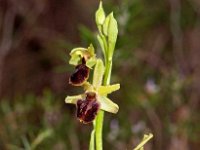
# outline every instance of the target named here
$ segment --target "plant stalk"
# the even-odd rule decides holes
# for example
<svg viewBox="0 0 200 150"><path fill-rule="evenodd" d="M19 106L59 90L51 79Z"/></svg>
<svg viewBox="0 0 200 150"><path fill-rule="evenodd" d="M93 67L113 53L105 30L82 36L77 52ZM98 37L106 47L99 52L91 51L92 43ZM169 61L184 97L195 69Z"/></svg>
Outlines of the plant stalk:
<svg viewBox="0 0 200 150"><path fill-rule="evenodd" d="M96 135L96 150L103 150L103 129L104 115L104 111L100 110L98 114L97 115L95 122L96 125L94 126ZM110 84L110 80L112 67L112 60L109 61L108 60L106 64L105 62L105 72L104 76L103 85L108 85Z"/></svg>
<svg viewBox="0 0 200 150"><path fill-rule="evenodd" d="M93 124L93 128L94 128L91 134L89 150L95 150L95 146L96 144L96 150L103 150L103 129L104 115L104 111L100 110L98 113L96 118ZM105 58L105 69L103 84L104 85L108 85L110 84L110 80L112 67L112 60L110 60L109 62L107 58ZM97 143L95 144L94 144L94 140ZM106 60L107 59L107 61Z"/></svg>

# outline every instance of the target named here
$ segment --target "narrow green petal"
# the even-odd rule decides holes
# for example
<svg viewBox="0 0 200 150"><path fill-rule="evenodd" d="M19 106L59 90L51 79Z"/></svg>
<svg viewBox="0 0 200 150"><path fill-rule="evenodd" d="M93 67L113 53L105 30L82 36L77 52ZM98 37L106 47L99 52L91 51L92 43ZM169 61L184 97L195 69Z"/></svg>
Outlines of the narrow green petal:
<svg viewBox="0 0 200 150"><path fill-rule="evenodd" d="M100 95L106 95L111 93L120 89L120 84L114 84L114 85L100 86L98 89L99 96Z"/></svg>
<svg viewBox="0 0 200 150"><path fill-rule="evenodd" d="M65 103L72 104L76 104L76 102L80 99L82 99L82 95L77 95L73 96L67 96L65 99Z"/></svg>
<svg viewBox="0 0 200 150"><path fill-rule="evenodd" d="M93 44L90 44L88 48L88 50L91 55L95 55L95 52Z"/></svg>
<svg viewBox="0 0 200 150"><path fill-rule="evenodd" d="M90 68L91 70L94 65L95 65L96 61L96 57L92 57L86 61L86 66Z"/></svg>
<svg viewBox="0 0 200 150"><path fill-rule="evenodd" d="M105 69L103 63L101 59L97 59L97 60L94 71L93 80L93 86L96 88L98 88L102 83L104 72Z"/></svg>
<svg viewBox="0 0 200 150"><path fill-rule="evenodd" d="M113 113L117 113L119 109L118 105L110 100L110 99L104 96L100 96L99 99L101 109L108 112Z"/></svg>

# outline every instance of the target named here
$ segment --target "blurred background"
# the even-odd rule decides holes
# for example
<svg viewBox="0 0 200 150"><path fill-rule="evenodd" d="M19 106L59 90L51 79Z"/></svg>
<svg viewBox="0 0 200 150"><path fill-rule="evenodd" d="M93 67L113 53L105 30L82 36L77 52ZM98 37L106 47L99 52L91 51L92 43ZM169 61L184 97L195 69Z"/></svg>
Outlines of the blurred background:
<svg viewBox="0 0 200 150"><path fill-rule="evenodd" d="M195 0L108 0L103 2L107 13L113 10L119 25L119 35L115 53L112 79L112 83L121 83L121 89L110 96L121 107L117 116L106 112L104 126L104 150L130 150L139 143L145 133L153 132L154 138L145 146L145 150L198 150L200 146L200 0ZM64 98L68 95L81 93L83 89L73 87L68 84L68 79L74 68L68 64L70 50L74 47L86 47L92 42L99 54L100 50L96 38L96 28L94 14L98 6L99 0L0 0L0 150L7 150L84 150L88 150L89 137L92 126L79 123L75 116L75 106L64 104Z"/></svg>

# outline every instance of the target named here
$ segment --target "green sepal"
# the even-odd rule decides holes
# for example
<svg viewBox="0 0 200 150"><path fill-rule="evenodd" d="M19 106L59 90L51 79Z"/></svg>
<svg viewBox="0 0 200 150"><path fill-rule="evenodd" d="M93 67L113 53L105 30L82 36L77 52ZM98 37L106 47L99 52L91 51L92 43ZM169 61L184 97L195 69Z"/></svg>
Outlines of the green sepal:
<svg viewBox="0 0 200 150"><path fill-rule="evenodd" d="M80 61L81 61L81 57L79 55L75 54L73 55L71 55L71 57L69 61L69 64L76 66L77 66Z"/></svg>
<svg viewBox="0 0 200 150"><path fill-rule="evenodd" d="M100 108L105 111L112 113L117 113L119 109L119 106L115 103L105 96L99 96Z"/></svg>
<svg viewBox="0 0 200 150"><path fill-rule="evenodd" d="M104 62L100 59L97 59L94 71L93 78L93 86L97 89L102 83L104 73L105 69L103 63Z"/></svg>
<svg viewBox="0 0 200 150"><path fill-rule="evenodd" d="M77 95L73 96L67 96L65 99L65 103L72 104L76 104L76 103L79 99L83 99L83 95Z"/></svg>
<svg viewBox="0 0 200 150"><path fill-rule="evenodd" d="M105 13L102 5L102 1L101 0L97 11L96 12L95 17L97 26L98 25L103 25L105 18Z"/></svg>
<svg viewBox="0 0 200 150"><path fill-rule="evenodd" d="M79 47L81 48L76 48L72 49L72 51L70 53L71 59L69 60L69 64L77 66L80 62L81 60L84 56L85 55L90 55L87 49L85 48Z"/></svg>
<svg viewBox="0 0 200 150"><path fill-rule="evenodd" d="M87 49L85 48L79 47L81 48L76 48L72 49L72 50L70 54L71 58L69 62L69 64L77 66L77 65L81 63L83 56L86 60L85 59L86 63L86 66L90 68L90 69L95 65L96 61L96 56L94 50L94 48L92 44L90 44L90 45Z"/></svg>
<svg viewBox="0 0 200 150"><path fill-rule="evenodd" d="M100 86L98 89L98 94L101 95L106 95L111 93L120 89L120 84L114 84L114 85Z"/></svg>
<svg viewBox="0 0 200 150"><path fill-rule="evenodd" d="M88 49L81 47L77 47L79 48L75 48L71 50L70 54L71 56L74 55L74 54L83 56L83 53L88 51Z"/></svg>

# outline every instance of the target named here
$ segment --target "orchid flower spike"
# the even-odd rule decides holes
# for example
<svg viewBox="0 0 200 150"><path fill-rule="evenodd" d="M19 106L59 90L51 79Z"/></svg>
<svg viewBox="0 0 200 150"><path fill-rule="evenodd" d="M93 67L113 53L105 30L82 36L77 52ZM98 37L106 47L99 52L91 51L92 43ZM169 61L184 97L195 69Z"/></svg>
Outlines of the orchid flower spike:
<svg viewBox="0 0 200 150"><path fill-rule="evenodd" d="M76 106L76 115L77 117L80 121L81 122L86 124L92 122L95 118L97 114L100 109L111 113L117 113L119 109L118 105L112 101L108 98L107 99L107 95L115 91L120 89L120 84L115 84L113 85L101 86L104 73L104 67L103 63L101 59L97 59L94 71L93 79L93 83L92 85L86 81L84 85L85 93L79 95L71 96L67 96L65 100L66 103L71 104L75 104Z"/></svg>

